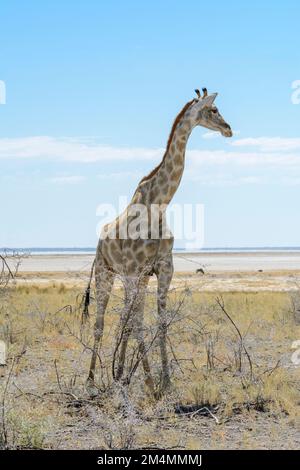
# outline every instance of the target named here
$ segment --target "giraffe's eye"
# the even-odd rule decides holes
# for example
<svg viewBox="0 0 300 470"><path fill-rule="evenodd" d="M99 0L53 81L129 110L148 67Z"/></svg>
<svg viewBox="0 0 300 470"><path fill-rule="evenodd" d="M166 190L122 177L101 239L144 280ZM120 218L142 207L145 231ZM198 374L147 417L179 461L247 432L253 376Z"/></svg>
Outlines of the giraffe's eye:
<svg viewBox="0 0 300 470"><path fill-rule="evenodd" d="M213 109L210 111L214 114L217 114L217 109Z"/></svg>

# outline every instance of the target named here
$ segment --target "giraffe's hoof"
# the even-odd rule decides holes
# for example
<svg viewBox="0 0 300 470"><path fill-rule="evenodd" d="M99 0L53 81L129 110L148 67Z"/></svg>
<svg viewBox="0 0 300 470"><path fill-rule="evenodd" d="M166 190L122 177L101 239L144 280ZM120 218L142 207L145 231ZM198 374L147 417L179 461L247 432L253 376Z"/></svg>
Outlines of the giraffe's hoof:
<svg viewBox="0 0 300 470"><path fill-rule="evenodd" d="M99 390L96 386L93 380L89 379L88 379L86 383L86 390L90 398L96 398L98 395L99 397Z"/></svg>

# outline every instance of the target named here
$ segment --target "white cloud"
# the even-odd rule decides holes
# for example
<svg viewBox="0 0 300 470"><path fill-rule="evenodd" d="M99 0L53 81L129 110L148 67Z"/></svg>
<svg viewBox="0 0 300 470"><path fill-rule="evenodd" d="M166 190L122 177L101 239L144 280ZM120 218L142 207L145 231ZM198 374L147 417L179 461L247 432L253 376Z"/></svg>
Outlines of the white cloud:
<svg viewBox="0 0 300 470"><path fill-rule="evenodd" d="M209 131L202 134L202 138L205 139L209 139L207 140L214 139L220 137L220 136L219 132L213 131Z"/></svg>
<svg viewBox="0 0 300 470"><path fill-rule="evenodd" d="M234 140L224 140L224 150L188 150L186 160L186 170L191 180L198 181L204 184L234 184L260 184L277 183L287 185L298 185L300 174L300 138L260 137ZM83 139L57 138L42 136L13 139L0 139L0 159L47 159L59 162L72 162L89 163L102 161L107 162L114 162L114 168L118 169L116 163L127 161L136 164L135 168L132 172L126 169L119 171L98 173L98 178L116 181L125 178L134 178L138 180L160 161L164 153L164 149L146 148L132 148L105 146L99 143L94 139ZM73 184L82 182L84 178L80 176L67 176L51 177L52 183ZM196 176L201 173L207 175L208 179ZM146 170L142 163L149 160ZM101 168L106 168L106 163Z"/></svg>
<svg viewBox="0 0 300 470"><path fill-rule="evenodd" d="M188 157L194 164L201 165L205 164L214 165L225 165L229 164L241 166L255 166L259 167L264 166L272 167L287 166L297 166L300 170L300 154L292 153L277 153L273 152L265 153L258 151L250 152L218 150L206 150L202 151L192 150L187 153Z"/></svg>
<svg viewBox="0 0 300 470"><path fill-rule="evenodd" d="M216 131L208 131L203 134L202 133L202 138L209 140L218 138L222 138L220 132ZM238 130L234 131L233 130L233 135L239 135L240 133L240 131Z"/></svg>
<svg viewBox="0 0 300 470"><path fill-rule="evenodd" d="M70 176L61 176L53 177L49 179L52 183L59 184L77 184L83 182L86 178L82 176L76 175L72 175Z"/></svg>
<svg viewBox="0 0 300 470"><path fill-rule="evenodd" d="M151 160L159 157L164 152L160 149L115 147L102 145L96 142L87 141L83 139L79 139L61 138L61 139L45 136L34 137L7 139L0 139L0 159L24 159L28 158L51 159L68 161L89 162L119 160L117 161L138 160Z"/></svg>
<svg viewBox="0 0 300 470"><path fill-rule="evenodd" d="M0 139L0 159L48 159L64 161L74 161L86 163L101 161L136 161L151 160L159 162L163 155L164 149L129 147L115 147L102 145L92 140L63 138L59 139L45 136L33 137L9 139ZM300 148L300 138L283 138L277 137L271 138L262 137L258 138L239 139L230 142L231 150L187 150L187 158L198 164L212 164L224 165L229 163L243 166L247 165L300 166L300 153L294 152ZM242 147L256 147L252 152Z"/></svg>
<svg viewBox="0 0 300 470"><path fill-rule="evenodd" d="M300 138L293 138L271 137L259 137L257 138L247 138L235 140L230 144L234 147L257 147L260 151L265 152L271 152L275 151L276 152L300 150Z"/></svg>
<svg viewBox="0 0 300 470"><path fill-rule="evenodd" d="M249 175L239 176L226 173L223 174L219 173L205 173L197 172L194 170L186 170L186 178L191 181L200 183L200 185L216 187L231 186L235 186L255 184L261 184L266 183L265 178L261 176Z"/></svg>
<svg viewBox="0 0 300 470"><path fill-rule="evenodd" d="M293 177L284 177L283 179L283 183L288 186L300 186L300 175L299 177L295 177L291 176Z"/></svg>

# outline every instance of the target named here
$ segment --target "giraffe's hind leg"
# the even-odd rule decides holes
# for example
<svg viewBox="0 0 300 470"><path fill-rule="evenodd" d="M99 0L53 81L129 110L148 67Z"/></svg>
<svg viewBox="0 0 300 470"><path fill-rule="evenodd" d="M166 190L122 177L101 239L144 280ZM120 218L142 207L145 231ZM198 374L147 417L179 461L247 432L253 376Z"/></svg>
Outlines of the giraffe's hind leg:
<svg viewBox="0 0 300 470"><path fill-rule="evenodd" d="M155 267L155 271L157 275L158 283L158 297L157 301L158 307L159 329L159 343L161 355L162 367L162 377L161 392L163 393L170 385L170 375L168 358L166 341L167 339L167 330L168 326L167 321L166 308L167 296L173 274L173 264L172 253L158 261Z"/></svg>
<svg viewBox="0 0 300 470"><path fill-rule="evenodd" d="M95 386L95 370L99 346L102 339L104 327L104 316L113 285L114 275L111 271L108 270L104 261L102 258L96 260L95 269L96 302L97 307L96 316L96 320L94 330L94 344L87 384L87 388L90 394L94 395L99 392Z"/></svg>

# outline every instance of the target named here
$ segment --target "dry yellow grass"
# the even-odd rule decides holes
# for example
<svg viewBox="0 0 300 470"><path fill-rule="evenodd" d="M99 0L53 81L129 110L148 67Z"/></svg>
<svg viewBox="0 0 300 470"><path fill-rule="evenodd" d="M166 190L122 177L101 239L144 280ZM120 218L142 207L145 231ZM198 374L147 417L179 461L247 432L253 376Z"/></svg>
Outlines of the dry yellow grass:
<svg viewBox="0 0 300 470"><path fill-rule="evenodd" d="M157 402L148 393L144 385L142 370L139 366L128 387L114 385L111 375L111 363L122 300L122 289L115 289L107 310L103 346L101 354L102 368L98 367L97 381L102 391L97 400L91 400L85 392L85 382L89 363L93 332L93 311L90 321L82 328L78 307L83 289L55 281L46 285L19 285L10 288L8 296L2 300L0 308L0 335L7 342L9 358L4 377L0 378L1 397L6 386L4 425L9 447L80 448L135 448L139 447L214 448L299 448L299 368L291 362L292 342L300 338L300 324L289 292L199 292L199 288L185 279L184 287L172 289L169 298L169 311L173 319L169 331L169 351L172 373L172 389L167 396ZM147 297L146 310L146 338L149 345L156 334L156 295L152 290ZM158 350L155 341L148 352L156 383L160 382L160 366ZM242 336L242 342L236 329L216 301L217 296ZM127 368L134 358L135 342L131 340ZM174 409L188 411L188 414L175 414Z"/></svg>

